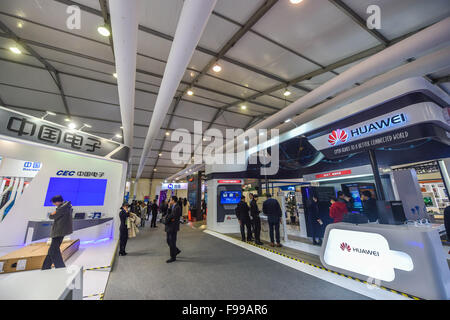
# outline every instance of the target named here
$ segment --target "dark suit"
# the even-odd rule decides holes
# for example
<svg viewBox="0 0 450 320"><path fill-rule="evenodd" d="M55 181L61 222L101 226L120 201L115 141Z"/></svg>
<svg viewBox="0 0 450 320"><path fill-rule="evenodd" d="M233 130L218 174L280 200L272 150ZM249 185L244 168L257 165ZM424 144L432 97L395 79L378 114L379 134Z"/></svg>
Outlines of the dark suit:
<svg viewBox="0 0 450 320"><path fill-rule="evenodd" d="M280 220L282 213L281 208L277 200L272 198L270 198L263 202L263 213L268 217L269 231L270 241L274 244L274 232L275 230L276 241L279 245L280 241Z"/></svg>
<svg viewBox="0 0 450 320"><path fill-rule="evenodd" d="M260 213L256 200L253 199L250 203L250 213L252 218L253 226L254 230L255 240L257 243L260 242L260 235L261 227L261 223L259 215Z"/></svg>
<svg viewBox="0 0 450 320"><path fill-rule="evenodd" d="M246 238L245 233L245 226L247 229L247 241L252 241L251 226L251 222L249 214L249 208L246 202L242 201L240 201L235 209L235 213L237 217L240 222L240 228L242 239L244 242Z"/></svg>
<svg viewBox="0 0 450 320"><path fill-rule="evenodd" d="M64 236L73 233L72 214L73 210L70 201L64 202L56 208L56 213L48 217L53 220L54 220L51 231L51 235L52 241L46 257L44 261L42 266L42 270L51 269L52 264L54 264L55 268L64 268L65 266L60 250L60 246L63 240Z"/></svg>
<svg viewBox="0 0 450 320"><path fill-rule="evenodd" d="M157 220L158 207L156 203L152 203L151 207L152 215L151 223L151 227L156 227L156 218Z"/></svg>
<svg viewBox="0 0 450 320"><path fill-rule="evenodd" d="M126 251L125 250L128 238L128 230L127 226L126 221L130 214L123 209L122 208L119 214L120 220L120 225L119 229L120 233L120 248L119 253L123 255Z"/></svg>
<svg viewBox="0 0 450 320"><path fill-rule="evenodd" d="M363 212L368 218L370 222L374 222L377 221L378 217L378 211L376 201L374 198L369 198L368 200L362 201L363 211Z"/></svg>
<svg viewBox="0 0 450 320"><path fill-rule="evenodd" d="M167 235L167 243L170 249L170 253L171 259L175 259L180 250L176 246L177 237L177 233L179 230L180 218L182 214L182 208L177 204L171 207L166 219L167 222L165 226L165 230Z"/></svg>

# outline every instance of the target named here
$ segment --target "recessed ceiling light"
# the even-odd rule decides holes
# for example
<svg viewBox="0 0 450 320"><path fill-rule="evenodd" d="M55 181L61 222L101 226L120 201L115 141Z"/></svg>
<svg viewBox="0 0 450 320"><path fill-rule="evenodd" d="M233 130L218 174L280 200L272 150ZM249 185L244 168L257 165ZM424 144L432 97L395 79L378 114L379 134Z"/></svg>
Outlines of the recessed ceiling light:
<svg viewBox="0 0 450 320"><path fill-rule="evenodd" d="M120 126L120 129L123 129L123 126Z"/></svg>
<svg viewBox="0 0 450 320"><path fill-rule="evenodd" d="M304 0L291 0L289 1L293 4L298 4L302 2Z"/></svg>
<svg viewBox="0 0 450 320"><path fill-rule="evenodd" d="M118 134L116 134L115 137L120 138L122 138L122 135Z"/></svg>
<svg viewBox="0 0 450 320"><path fill-rule="evenodd" d="M46 111L47 114L49 115L56 116L56 113L50 111Z"/></svg>
<svg viewBox="0 0 450 320"><path fill-rule="evenodd" d="M71 129L75 129L76 128L76 124L72 122L68 124L68 127Z"/></svg>
<svg viewBox="0 0 450 320"><path fill-rule="evenodd" d="M159 153L159 157L163 156L162 155L162 153Z"/></svg>
<svg viewBox="0 0 450 320"><path fill-rule="evenodd" d="M117 78L117 73L113 73L113 77Z"/></svg>
<svg viewBox="0 0 450 320"><path fill-rule="evenodd" d="M248 109L247 108L247 106L245 105L241 105L241 109L244 110Z"/></svg>
<svg viewBox="0 0 450 320"><path fill-rule="evenodd" d="M83 124L84 126L88 128L92 128L92 126L88 124Z"/></svg>
<svg viewBox="0 0 450 320"><path fill-rule="evenodd" d="M155 168L152 170L156 172L158 170Z"/></svg>
<svg viewBox="0 0 450 320"><path fill-rule="evenodd" d="M219 72L223 69L222 68L220 65L216 64L215 64L212 69L213 69L214 72Z"/></svg>
<svg viewBox="0 0 450 320"><path fill-rule="evenodd" d="M190 97L191 96L195 93L190 89L187 91L187 93Z"/></svg>
<svg viewBox="0 0 450 320"><path fill-rule="evenodd" d="M101 35L105 37L109 37L110 36L110 32L108 28L104 26L99 26L97 30Z"/></svg>
<svg viewBox="0 0 450 320"><path fill-rule="evenodd" d="M204 138L203 137L203 141L206 141L208 139Z"/></svg>
<svg viewBox="0 0 450 320"><path fill-rule="evenodd" d="M291 94L291 92L287 89L286 89L283 94L285 96L290 96Z"/></svg>
<svg viewBox="0 0 450 320"><path fill-rule="evenodd" d="M67 122L71 121L71 119L69 118L65 118L64 121Z"/></svg>
<svg viewBox="0 0 450 320"><path fill-rule="evenodd" d="M23 22L18 22L17 25L18 28L22 28L23 26Z"/></svg>
<svg viewBox="0 0 450 320"><path fill-rule="evenodd" d="M168 131L166 131L165 135L168 136L170 135L170 132Z"/></svg>
<svg viewBox="0 0 450 320"><path fill-rule="evenodd" d="M287 119L283 122L287 123L291 121L290 117L289 119Z"/></svg>
<svg viewBox="0 0 450 320"><path fill-rule="evenodd" d="M9 50L15 54L20 54L22 53L20 49L16 47L12 47L8 48L11 49Z"/></svg>
<svg viewBox="0 0 450 320"><path fill-rule="evenodd" d="M193 77L195 76L195 73L194 72L190 72L190 76Z"/></svg>

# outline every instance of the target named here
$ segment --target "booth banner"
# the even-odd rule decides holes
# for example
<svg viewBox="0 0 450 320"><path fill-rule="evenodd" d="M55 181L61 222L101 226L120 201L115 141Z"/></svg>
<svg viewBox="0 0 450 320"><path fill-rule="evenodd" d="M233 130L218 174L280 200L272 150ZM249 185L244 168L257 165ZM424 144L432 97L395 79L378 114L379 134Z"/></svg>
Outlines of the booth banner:
<svg viewBox="0 0 450 320"><path fill-rule="evenodd" d="M188 188L188 184L186 183L163 183L161 189L164 190L179 190L183 189L183 190Z"/></svg>
<svg viewBox="0 0 450 320"><path fill-rule="evenodd" d="M39 162L27 161L8 158L3 158L0 164L0 176L7 177L24 177L31 178L35 177L40 170L43 165Z"/></svg>
<svg viewBox="0 0 450 320"><path fill-rule="evenodd" d="M334 124L332 129L322 133L318 136L314 136L308 137L309 141L315 148L323 153L328 158L336 158L376 148L399 144L429 137L448 142L448 138L444 132L450 129L446 113L448 113L447 108L443 108L432 102L423 102L410 105L364 121L360 121L364 114L356 114L350 118L344 119Z"/></svg>
<svg viewBox="0 0 450 320"><path fill-rule="evenodd" d="M51 122L13 111L0 107L0 135L3 135L19 139L52 146L64 149L103 157L118 149L122 149L121 144L109 140L96 137L78 130L73 130ZM129 159L117 159L126 161Z"/></svg>

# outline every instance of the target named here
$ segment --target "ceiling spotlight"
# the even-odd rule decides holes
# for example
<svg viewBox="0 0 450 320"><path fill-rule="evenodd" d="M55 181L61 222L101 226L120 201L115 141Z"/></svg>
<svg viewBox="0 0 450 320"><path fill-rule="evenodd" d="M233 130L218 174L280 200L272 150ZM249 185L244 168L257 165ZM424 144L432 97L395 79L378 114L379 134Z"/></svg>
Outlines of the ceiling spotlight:
<svg viewBox="0 0 450 320"><path fill-rule="evenodd" d="M285 97L286 95L286 97L291 95L291 92L287 89L286 89L283 94Z"/></svg>
<svg viewBox="0 0 450 320"><path fill-rule="evenodd" d="M213 69L214 72L219 72L223 69L222 68L220 65L216 64L215 64L212 69Z"/></svg>
<svg viewBox="0 0 450 320"><path fill-rule="evenodd" d="M241 105L241 109L244 110L248 109L247 108L247 106L245 105Z"/></svg>
<svg viewBox="0 0 450 320"><path fill-rule="evenodd" d="M122 135L118 134L116 134L115 137L120 138L122 138Z"/></svg>
<svg viewBox="0 0 450 320"><path fill-rule="evenodd" d="M75 129L76 128L76 124L72 122L68 124L68 127L71 129Z"/></svg>
<svg viewBox="0 0 450 320"><path fill-rule="evenodd" d="M113 77L117 78L117 73L113 73Z"/></svg>
<svg viewBox="0 0 450 320"><path fill-rule="evenodd" d="M44 116L41 117L41 119L45 119L48 115L56 116L56 113L50 111L46 111L46 114L45 112Z"/></svg>
<svg viewBox="0 0 450 320"><path fill-rule="evenodd" d="M101 35L105 37L109 37L110 36L110 32L108 28L105 26L99 26L97 29L97 30Z"/></svg>
<svg viewBox="0 0 450 320"><path fill-rule="evenodd" d="M21 21L17 23L17 27L20 28L24 27L23 26L23 21L22 23Z"/></svg>
<svg viewBox="0 0 450 320"><path fill-rule="evenodd" d="M123 129L123 126L120 126L120 129Z"/></svg>
<svg viewBox="0 0 450 320"><path fill-rule="evenodd" d="M83 124L83 126L79 129L77 130L82 131L82 129L86 128L84 127L91 128L92 128L92 126L88 124Z"/></svg>
<svg viewBox="0 0 450 320"><path fill-rule="evenodd" d="M8 48L11 49L9 50L15 54L20 54L22 53L20 49L16 47L12 47Z"/></svg>
<svg viewBox="0 0 450 320"><path fill-rule="evenodd" d="M293 4L298 4L302 2L304 0L291 0L289 1Z"/></svg>
<svg viewBox="0 0 450 320"><path fill-rule="evenodd" d="M193 89L189 89L187 92L188 95L191 96L195 93L191 90Z"/></svg>
<svg viewBox="0 0 450 320"><path fill-rule="evenodd" d="M65 118L64 121L67 122L71 121L71 119L69 118Z"/></svg>
<svg viewBox="0 0 450 320"><path fill-rule="evenodd" d="M291 118L289 118L284 121L286 123L287 123L291 121Z"/></svg>
<svg viewBox="0 0 450 320"><path fill-rule="evenodd" d="M194 77L195 75L195 73L194 72L190 72L190 77Z"/></svg>
<svg viewBox="0 0 450 320"><path fill-rule="evenodd" d="M203 137L203 141L206 141L208 139L204 138Z"/></svg>
<svg viewBox="0 0 450 320"><path fill-rule="evenodd" d="M162 153L157 154L159 155L160 158L162 155Z"/></svg>
<svg viewBox="0 0 450 320"><path fill-rule="evenodd" d="M166 131L165 135L168 136L170 135L170 132L168 131Z"/></svg>
<svg viewBox="0 0 450 320"><path fill-rule="evenodd" d="M152 170L156 172L158 170L155 168Z"/></svg>

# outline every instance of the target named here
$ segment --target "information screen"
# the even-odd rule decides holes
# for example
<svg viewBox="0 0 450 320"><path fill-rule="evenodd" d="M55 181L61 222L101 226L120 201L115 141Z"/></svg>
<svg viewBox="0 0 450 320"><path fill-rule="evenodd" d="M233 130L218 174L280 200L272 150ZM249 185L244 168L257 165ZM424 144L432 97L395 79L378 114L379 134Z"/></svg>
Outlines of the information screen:
<svg viewBox="0 0 450 320"><path fill-rule="evenodd" d="M220 203L223 204L236 204L240 202L241 196L241 191L221 191L220 198Z"/></svg>
<svg viewBox="0 0 450 320"><path fill-rule="evenodd" d="M104 201L107 182L107 179L96 179L74 178L66 178L54 177L50 179L45 200L44 206L53 206L51 200L52 196L61 195L65 201L70 201L73 206L100 206L104 205Z"/></svg>

